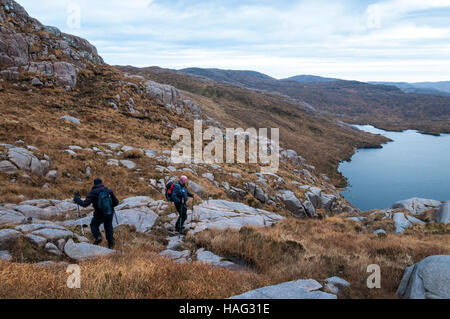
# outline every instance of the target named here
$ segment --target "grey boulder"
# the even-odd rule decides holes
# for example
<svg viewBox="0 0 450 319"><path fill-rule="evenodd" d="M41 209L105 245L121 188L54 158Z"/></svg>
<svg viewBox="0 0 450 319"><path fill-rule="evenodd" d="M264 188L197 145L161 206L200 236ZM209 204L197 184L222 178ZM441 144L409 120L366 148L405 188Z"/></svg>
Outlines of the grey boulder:
<svg viewBox="0 0 450 319"><path fill-rule="evenodd" d="M322 285L315 280L311 279L307 280L301 280L284 283L277 285L265 287L248 292L241 295L235 296L229 299L337 299L336 295L323 292L318 290L322 288Z"/></svg>
<svg viewBox="0 0 450 319"><path fill-rule="evenodd" d="M26 222L26 217L22 214L18 212L11 210L0 210L0 226L7 225L17 225L22 224Z"/></svg>
<svg viewBox="0 0 450 319"><path fill-rule="evenodd" d="M70 116L66 115L64 116L63 116L59 119L64 120L70 122L74 124L79 125L81 124L81 121L77 118Z"/></svg>
<svg viewBox="0 0 450 319"><path fill-rule="evenodd" d="M13 244L16 241L21 237L21 233L15 230L9 229L2 229L4 230L0 230L0 249L8 249L12 243Z"/></svg>
<svg viewBox="0 0 450 319"><path fill-rule="evenodd" d="M393 217L393 220L395 224L395 229L394 233L400 234L404 232L405 230L411 226L412 226L412 223L407 219L403 213L395 213Z"/></svg>
<svg viewBox="0 0 450 319"><path fill-rule="evenodd" d="M397 295L405 299L450 299L450 255L438 255L428 257L413 266L407 268L405 272L397 292Z"/></svg>
<svg viewBox="0 0 450 319"><path fill-rule="evenodd" d="M63 238L65 239L73 236L74 234L70 231L66 230L56 229L44 228L46 229L40 229L32 232L31 234L34 235L39 236L52 241L57 240Z"/></svg>
<svg viewBox="0 0 450 319"><path fill-rule="evenodd" d="M450 200L442 204L441 204L441 205L439 209L436 213L435 215L435 219L437 223L449 224L450 222Z"/></svg>
<svg viewBox="0 0 450 319"><path fill-rule="evenodd" d="M110 256L118 252L104 247L92 245L87 243L75 243L71 238L64 246L64 251L66 255L72 259L79 261L84 261L101 257L105 257Z"/></svg>
<svg viewBox="0 0 450 319"><path fill-rule="evenodd" d="M10 162L5 160L0 162L0 172L3 173L11 175L11 174L15 174L18 170L18 168Z"/></svg>
<svg viewBox="0 0 450 319"><path fill-rule="evenodd" d="M420 215L424 213L426 211L430 209L434 209L440 206L441 203L439 201L435 200L419 198L412 198L405 200L399 201L393 204L392 208L395 209L403 209L407 210L413 214L416 215Z"/></svg>
<svg viewBox="0 0 450 319"><path fill-rule="evenodd" d="M305 208L300 201L295 195L292 191L286 190L278 192L278 196L284 204L287 210L289 210L295 217L304 218L308 217L308 215Z"/></svg>

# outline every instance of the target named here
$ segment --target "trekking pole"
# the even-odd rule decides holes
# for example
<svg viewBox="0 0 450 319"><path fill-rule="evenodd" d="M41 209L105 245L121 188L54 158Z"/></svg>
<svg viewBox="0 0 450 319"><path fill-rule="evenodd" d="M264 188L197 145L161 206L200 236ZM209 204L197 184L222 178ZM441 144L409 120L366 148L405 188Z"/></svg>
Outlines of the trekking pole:
<svg viewBox="0 0 450 319"><path fill-rule="evenodd" d="M80 220L80 224L83 237L84 236L85 236L83 225L83 223L81 219L81 214L79 205L77 204L78 213Z"/></svg>
<svg viewBox="0 0 450 319"><path fill-rule="evenodd" d="M114 210L114 215L116 222L118 230L119 228L119 224L117 214ZM118 235L118 236L120 240L120 232L119 230L117 231ZM114 227L113 228L114 230Z"/></svg>

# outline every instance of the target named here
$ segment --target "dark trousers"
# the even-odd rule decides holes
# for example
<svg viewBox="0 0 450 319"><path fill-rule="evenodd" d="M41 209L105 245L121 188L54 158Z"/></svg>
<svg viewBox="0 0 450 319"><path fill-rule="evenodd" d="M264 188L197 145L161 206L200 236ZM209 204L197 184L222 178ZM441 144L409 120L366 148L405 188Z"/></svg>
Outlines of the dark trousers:
<svg viewBox="0 0 450 319"><path fill-rule="evenodd" d="M176 223L176 230L181 230L184 228L184 224L187 219L187 208L185 204L177 203L175 203L175 207L179 214L179 217Z"/></svg>
<svg viewBox="0 0 450 319"><path fill-rule="evenodd" d="M102 236L99 228L101 224L104 224L105 232L108 243L114 243L114 234L113 219L114 215L109 215L111 216L94 216L90 225L92 234L93 234L96 240L101 240Z"/></svg>

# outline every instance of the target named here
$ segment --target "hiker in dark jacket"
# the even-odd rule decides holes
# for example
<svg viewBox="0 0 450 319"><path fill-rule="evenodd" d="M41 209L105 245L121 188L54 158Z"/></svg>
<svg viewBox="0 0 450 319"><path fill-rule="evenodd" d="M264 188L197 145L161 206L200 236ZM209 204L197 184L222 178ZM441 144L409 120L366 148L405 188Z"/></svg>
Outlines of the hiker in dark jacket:
<svg viewBox="0 0 450 319"><path fill-rule="evenodd" d="M184 224L187 218L187 202L189 197L194 198L194 195L189 192L186 187L188 183L188 179L186 176L182 176L179 181L174 186L172 194L172 199L177 210L179 214L179 217L176 223L176 231L181 233L184 229Z"/></svg>
<svg viewBox="0 0 450 319"><path fill-rule="evenodd" d="M85 201L81 199L77 193L74 198L74 202L83 207L87 207L92 204L94 208L94 216L90 225L92 233L95 238L94 245L99 245L102 241L102 236L99 228L102 223L104 226L109 248L113 249L115 244L114 237L113 219L114 215L114 207L118 206L119 202L112 190L105 187L101 179L97 178L94 182L94 186L90 192ZM110 212L104 212L99 206L99 195L104 193L109 194L111 202Z"/></svg>

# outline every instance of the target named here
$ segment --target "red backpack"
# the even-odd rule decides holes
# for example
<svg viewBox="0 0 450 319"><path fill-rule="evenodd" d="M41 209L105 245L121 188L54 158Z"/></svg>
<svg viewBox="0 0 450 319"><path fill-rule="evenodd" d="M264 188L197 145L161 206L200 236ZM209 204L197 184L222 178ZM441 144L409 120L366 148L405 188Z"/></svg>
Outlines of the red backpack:
<svg viewBox="0 0 450 319"><path fill-rule="evenodd" d="M165 195L168 202L173 202L172 195L175 184L174 182L170 181L166 186L166 190Z"/></svg>

